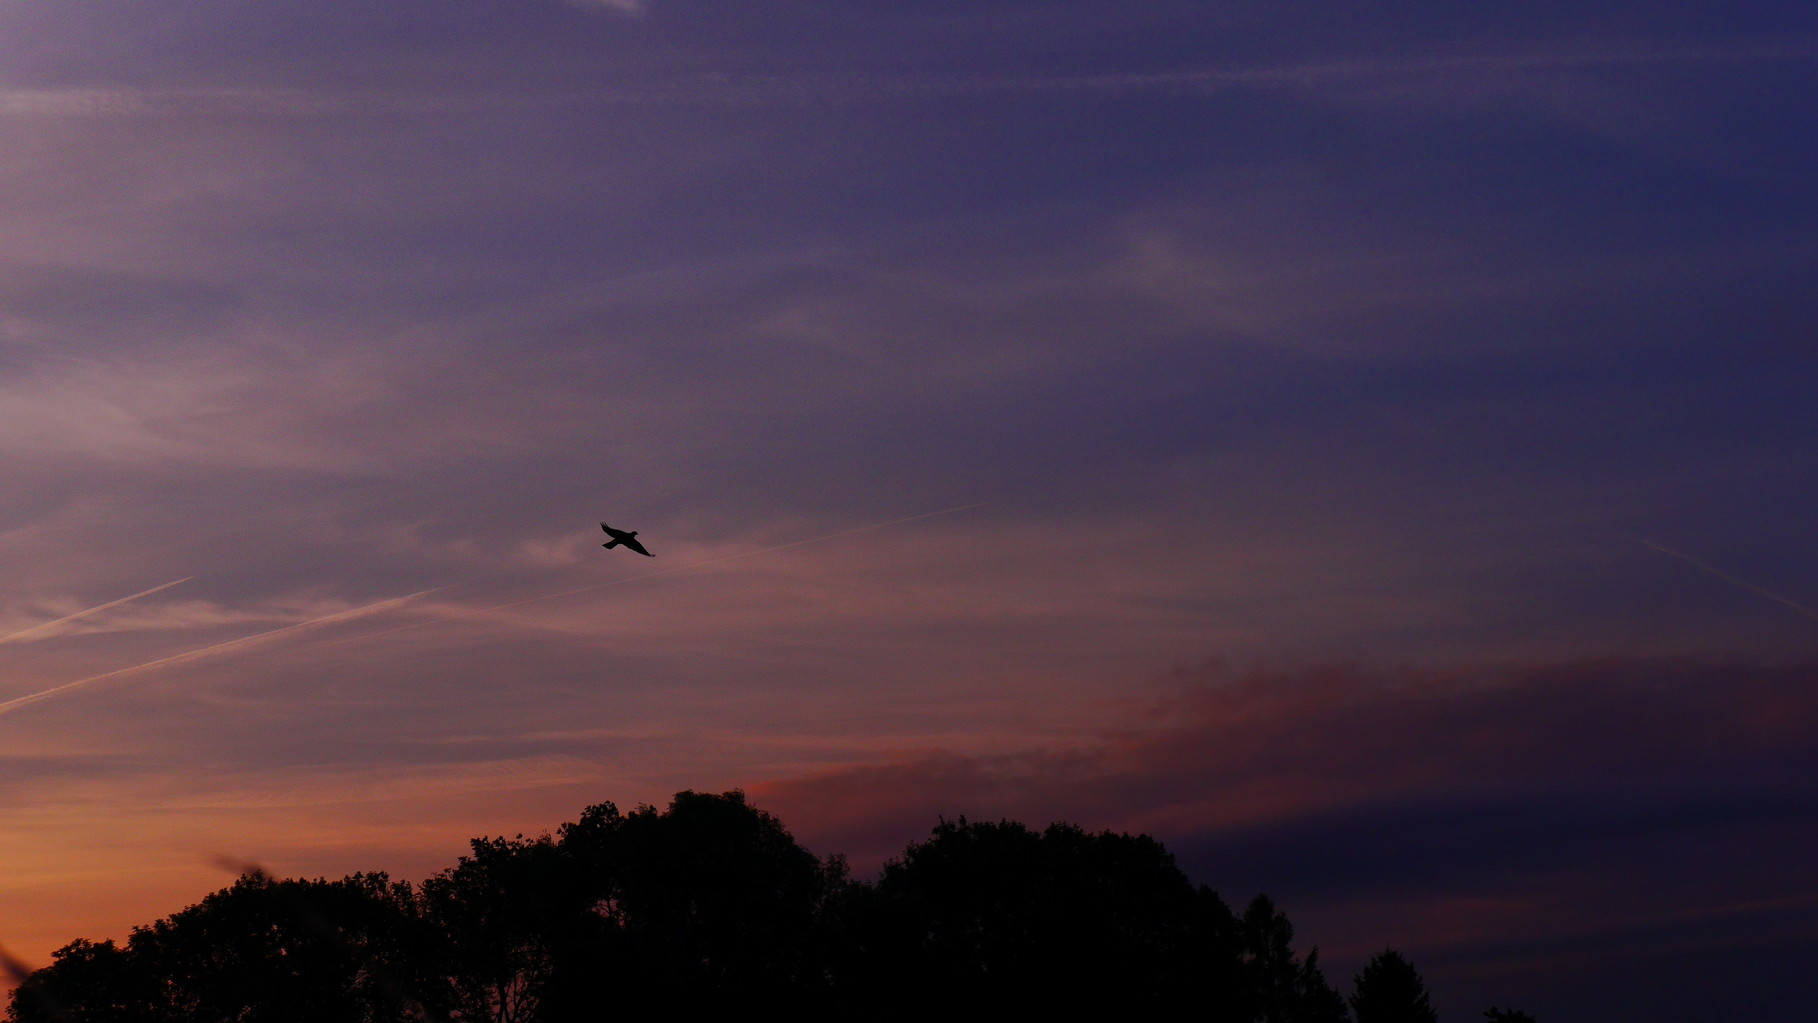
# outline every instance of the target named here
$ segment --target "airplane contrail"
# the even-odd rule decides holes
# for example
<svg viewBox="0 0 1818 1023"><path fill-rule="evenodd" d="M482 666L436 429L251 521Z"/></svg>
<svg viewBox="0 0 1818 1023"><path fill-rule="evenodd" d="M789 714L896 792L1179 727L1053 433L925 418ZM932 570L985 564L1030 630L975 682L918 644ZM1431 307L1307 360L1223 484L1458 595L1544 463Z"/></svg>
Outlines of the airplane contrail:
<svg viewBox="0 0 1818 1023"><path fill-rule="evenodd" d="M62 684L37 692L0 702L0 716L30 704L91 683L166 666L185 663L228 651L239 650L262 644L298 631L365 616L383 611L447 587L437 587L384 600L240 638L102 673Z"/></svg>
<svg viewBox="0 0 1818 1023"><path fill-rule="evenodd" d="M1683 561L1703 571L1740 588L1750 591L1786 606L1806 617L1818 621L1818 611L1760 586L1722 571L1694 556L1665 546L1646 538L1630 536L1631 540L1658 552Z"/></svg>
<svg viewBox="0 0 1818 1023"><path fill-rule="evenodd" d="M835 539L894 526L952 514L984 506L985 501L851 528L823 535L688 563L671 569L569 589L447 615L432 621L420 622L342 641L350 643L354 639L370 639L440 623L478 616L483 614L591 591L636 583L651 579L683 573L707 566Z"/></svg>
<svg viewBox="0 0 1818 1023"><path fill-rule="evenodd" d="M92 615L123 604L143 598L192 580L196 577L192 576L182 578L124 597L89 608L0 637L0 644L14 642L32 634Z"/></svg>

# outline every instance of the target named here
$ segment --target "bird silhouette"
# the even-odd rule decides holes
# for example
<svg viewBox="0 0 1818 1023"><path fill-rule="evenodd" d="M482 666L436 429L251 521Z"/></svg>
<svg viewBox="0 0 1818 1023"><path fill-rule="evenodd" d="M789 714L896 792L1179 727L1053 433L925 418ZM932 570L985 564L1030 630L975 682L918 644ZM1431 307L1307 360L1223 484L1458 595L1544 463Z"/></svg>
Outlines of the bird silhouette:
<svg viewBox="0 0 1818 1023"><path fill-rule="evenodd" d="M600 526L611 539L601 546L609 549L619 546L624 546L644 556L654 556L636 539L637 531L624 531L614 529L602 521Z"/></svg>

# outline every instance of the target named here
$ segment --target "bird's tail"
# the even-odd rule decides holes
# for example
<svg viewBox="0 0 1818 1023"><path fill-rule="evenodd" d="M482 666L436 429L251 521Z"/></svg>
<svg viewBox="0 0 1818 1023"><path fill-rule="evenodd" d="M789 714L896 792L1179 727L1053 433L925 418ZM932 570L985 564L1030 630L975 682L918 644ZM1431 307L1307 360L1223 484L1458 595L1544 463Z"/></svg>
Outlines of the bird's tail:
<svg viewBox="0 0 1818 1023"><path fill-rule="evenodd" d="M617 546L621 541L614 539L601 545L605 548L610 549Z"/></svg>

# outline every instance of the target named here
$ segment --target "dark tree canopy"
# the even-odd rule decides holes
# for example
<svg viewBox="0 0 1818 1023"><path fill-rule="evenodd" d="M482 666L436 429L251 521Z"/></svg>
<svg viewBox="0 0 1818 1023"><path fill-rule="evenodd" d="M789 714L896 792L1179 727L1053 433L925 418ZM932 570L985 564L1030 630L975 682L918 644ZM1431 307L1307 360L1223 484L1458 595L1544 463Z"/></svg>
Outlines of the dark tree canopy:
<svg viewBox="0 0 1818 1023"><path fill-rule="evenodd" d="M1343 997L1330 986L1317 966L1318 948L1311 949L1304 961L1296 958L1292 948L1293 926L1265 895L1253 899L1239 922L1242 967L1250 997L1251 1018L1261 1023L1346 1023L1348 1018Z"/></svg>
<svg viewBox="0 0 1818 1023"><path fill-rule="evenodd" d="M254 872L169 918L133 931L124 948L78 940L55 953L52 965L35 973L16 991L10 1017L18 1021L202 1023L306 1023L328 1019L367 1023L409 1019L406 990L392 972L408 939L412 895L408 886L391 884L382 874L359 874L337 881L273 880Z"/></svg>
<svg viewBox="0 0 1818 1023"><path fill-rule="evenodd" d="M646 805L625 816L609 803L587 808L580 820L560 828L560 847L573 865L576 881L592 909L606 925L609 942L603 947L624 977L663 988L665 1004L733 1005L818 992L826 982L816 964L817 925L823 904L846 880L842 860L822 861L800 846L776 818L749 805L741 791L719 795L679 792L664 813Z"/></svg>
<svg viewBox="0 0 1818 1023"><path fill-rule="evenodd" d="M1014 822L973 823L962 820L939 824L928 841L910 846L902 857L887 864L877 885L853 903L848 924L857 934L852 966L841 972L864 994L905 991L930 982L962 1003L992 1009L1161 1008L1191 1002L1207 1006L1242 1002L1233 918L1218 896L1192 885L1161 845L1148 837L1088 832L1060 823L1038 833Z"/></svg>
<svg viewBox="0 0 1818 1023"><path fill-rule="evenodd" d="M1387 947L1370 961L1356 977L1350 1003L1358 1023L1437 1023L1437 1016L1431 1006L1424 982L1410 961L1393 949Z"/></svg>
<svg viewBox="0 0 1818 1023"><path fill-rule="evenodd" d="M543 1018L543 1002L551 995L560 958L572 942L583 940L593 922L568 860L547 836L527 840L522 837L477 839L458 864L422 882L415 909L426 925L420 956L412 971L421 999L429 1011L456 1019L524 1023Z"/></svg>
<svg viewBox="0 0 1818 1023"><path fill-rule="evenodd" d="M1175 1014L1231 1023L1343 1023L1345 1004L1319 971L1316 949L1299 958L1288 919L1261 896L1239 917L1210 889L1192 884L1154 839L1056 824L1038 832L1016 822L945 821L887 865L875 883L853 881L839 857L820 859L796 843L783 824L736 793L681 793L665 808L594 805L552 835L479 838L456 864L413 887L373 873L338 880L275 880L254 872L171 917L134 930L125 943L72 941L16 990L6 1018L13 1023L387 1023L410 1020L563 1023L639 1013L691 1016L781 1005L803 1017L903 1018L941 1012Z"/></svg>

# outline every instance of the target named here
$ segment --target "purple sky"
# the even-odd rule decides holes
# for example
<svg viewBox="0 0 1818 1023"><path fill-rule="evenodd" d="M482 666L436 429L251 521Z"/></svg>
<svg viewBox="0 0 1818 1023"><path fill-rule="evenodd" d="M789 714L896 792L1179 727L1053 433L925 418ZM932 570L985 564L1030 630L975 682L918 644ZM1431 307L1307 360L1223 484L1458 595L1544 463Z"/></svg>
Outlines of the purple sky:
<svg viewBox="0 0 1818 1023"><path fill-rule="evenodd" d="M452 862L470 836L548 829L593 802L664 802L676 789L745 787L814 848L871 868L947 814L1148 830L1229 899L1273 894L1340 982L1386 942L1421 966L1447 1019L1514 1002L1550 1023L1647 1018L1793 1020L1818 923L1818 631L1818 401L1818 12L1798 4L1356 4L635 0L0 0L0 932L0 943L33 962L74 937L117 937L226 883L220 856L310 877L381 868L412 881ZM640 531L656 559L598 548L597 520Z"/></svg>

